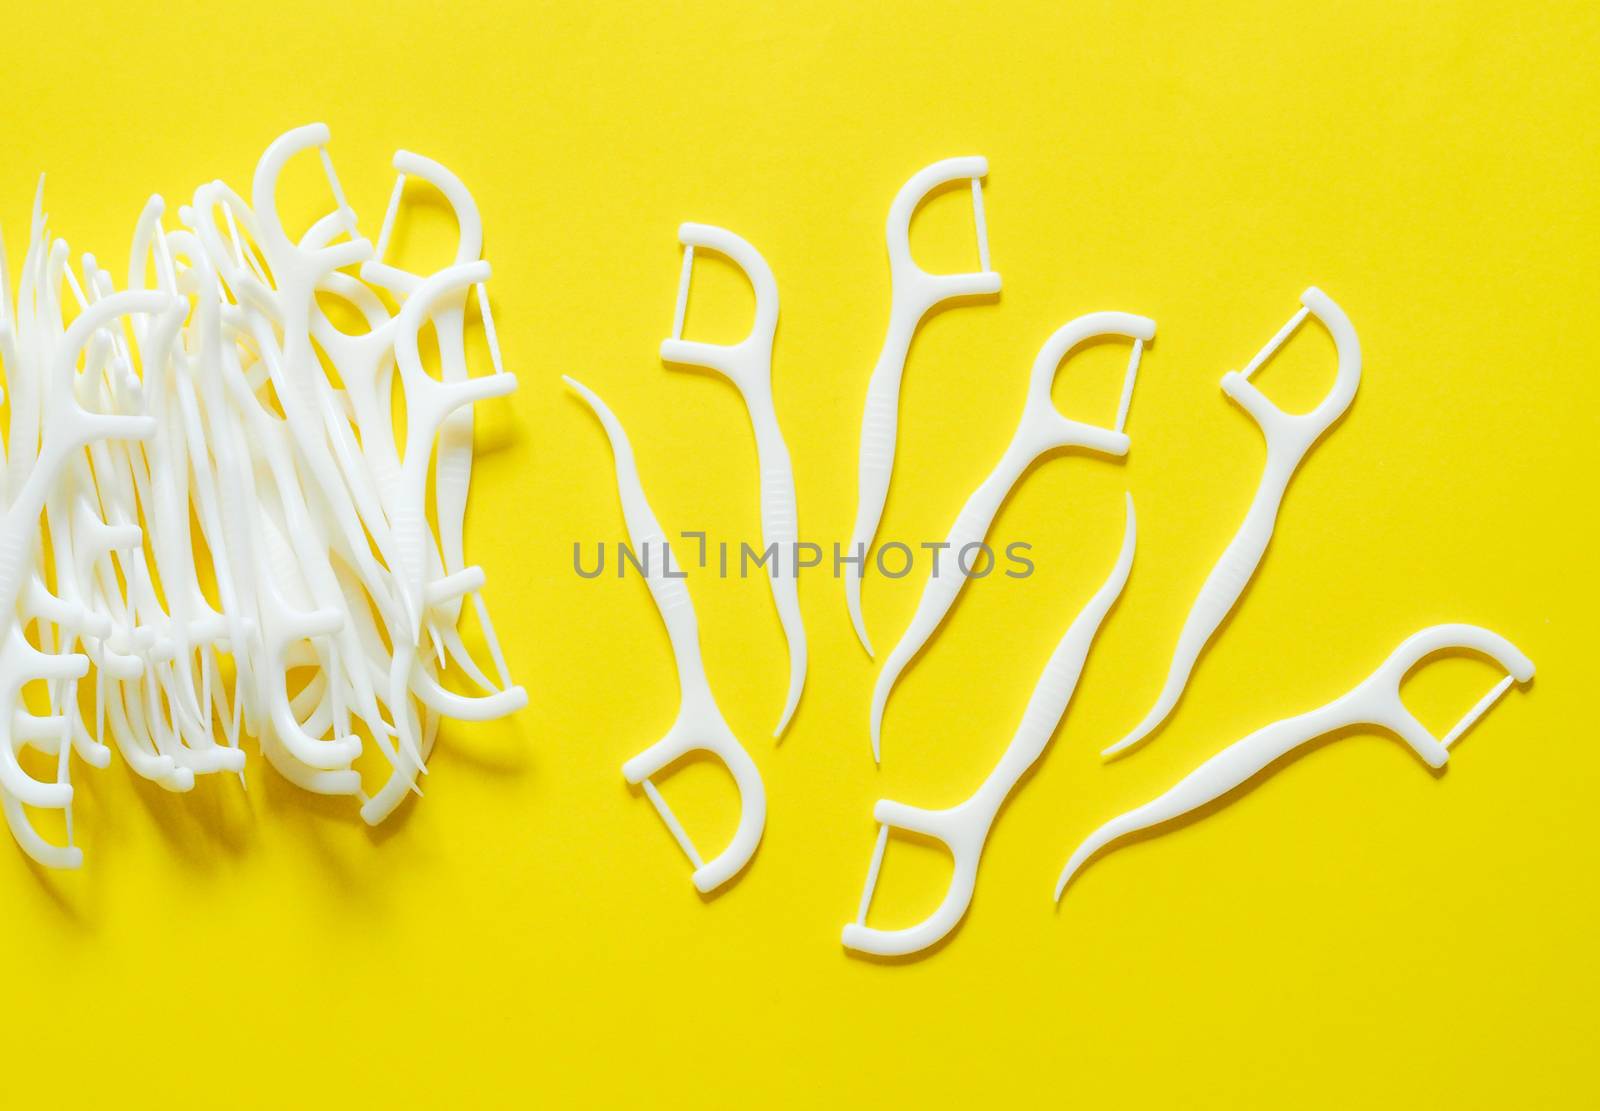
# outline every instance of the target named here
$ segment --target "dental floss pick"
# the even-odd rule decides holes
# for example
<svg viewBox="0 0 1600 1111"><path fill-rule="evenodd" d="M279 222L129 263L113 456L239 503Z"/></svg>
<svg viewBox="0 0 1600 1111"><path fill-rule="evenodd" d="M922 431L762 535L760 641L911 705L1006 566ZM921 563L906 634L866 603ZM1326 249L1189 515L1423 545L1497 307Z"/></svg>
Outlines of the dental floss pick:
<svg viewBox="0 0 1600 1111"><path fill-rule="evenodd" d="M745 402L757 444L763 551L774 550L770 584L789 652L789 684L785 703L773 735L781 738L795 711L804 687L807 668L807 642L797 592L797 555L798 529L794 474L789 452L777 420L771 384L772 353L779 308L778 290L770 267L753 245L729 230L704 224L684 223L679 229L683 260L672 335L661 342L660 355L665 363L706 367L720 373L736 386ZM756 299L755 319L746 338L730 346L682 339L695 248L718 252L738 266L752 285Z"/></svg>
<svg viewBox="0 0 1600 1111"><path fill-rule="evenodd" d="M401 295L407 293L425 278L382 262L398 212L408 174L431 184L448 202L457 221L458 242L454 260L457 265L475 261L482 256L483 236L481 217L475 200L462 180L437 161L402 149L392 159L398 175L375 249L375 258L362 266L362 277ZM465 569L463 539L466 498L472 471L474 418L470 406L453 411L440 430L436 451L435 504L444 574L453 575ZM465 296L445 298L431 316L439 346L442 374L446 381L459 381L468 377L465 343ZM474 610L494 665L500 690L512 686L501 647L480 591L472 591ZM437 630L451 656L483 689L493 689L461 643L455 624L458 604ZM473 286L495 375L505 372L485 281Z"/></svg>
<svg viewBox="0 0 1600 1111"><path fill-rule="evenodd" d="M611 443L630 546L645 562L645 579L670 640L679 680L680 708L668 734L622 765L626 781L640 786L695 869L691 880L699 891L707 894L741 872L761 841L766 815L766 795L759 771L722 716L709 684L700 650L698 623L691 598L681 576L671 574L671 551L643 491L629 439L617 418L597 395L568 375L562 380L584 400L599 419ZM733 777L740 799L740 816L735 835L721 854L705 862L650 778L692 751L703 751L720 760ZM649 559L652 549L660 551L660 561Z"/></svg>
<svg viewBox="0 0 1600 1111"><path fill-rule="evenodd" d="M893 199L885 226L891 273L891 307L885 340L869 380L861 433L858 478L858 503L848 554L862 559L848 564L845 582L847 605L857 637L870 657L873 653L861 608L862 567L877 531L887 498L896 447L900 384L912 339L923 318L937 305L956 298L998 294L1001 276L990 268L987 229L983 206L982 181L989 171L986 158L976 156L947 159L923 168L904 184ZM919 205L941 185L965 178L970 179L981 270L958 274L930 274L917 265L910 253L909 224Z"/></svg>
<svg viewBox="0 0 1600 1111"><path fill-rule="evenodd" d="M1058 727L1073 696L1092 643L1108 611L1120 595L1130 571L1136 543L1136 519L1131 495L1125 495L1126 517L1125 532L1119 556L1110 575L1075 618L1053 652L1034 689L1013 738L990 775L964 803L940 811L925 810L884 799L877 802L873 814L880 827L856 921L843 927L842 942L848 948L879 956L902 956L920 951L944 938L962 919L971 901L985 841L1001 806L1031 766L1039 759ZM949 888L939 907L920 923L900 930L880 930L865 925L891 826L921 834L945 844L953 859L953 870Z"/></svg>
<svg viewBox="0 0 1600 1111"><path fill-rule="evenodd" d="M1184 623L1164 684L1156 701L1143 720L1122 739L1102 751L1102 756L1111 757L1148 737L1174 709L1200 655L1253 576L1271 539L1283 495L1298 466L1318 440L1349 408L1359 385L1363 365L1358 337L1346 314L1320 290L1313 286L1301 294L1302 307L1242 371L1230 371L1220 380L1223 391L1259 425L1266 445L1266 462L1258 488L1244 520L1204 583ZM1298 328L1309 314L1321 322L1335 341L1338 373L1328 395L1312 410L1303 414L1287 414L1248 380Z"/></svg>
<svg viewBox="0 0 1600 1111"><path fill-rule="evenodd" d="M993 519L1017 481L1035 460L1050 450L1071 446L1113 457L1125 457L1131 441L1123 431L1144 343L1152 341L1156 324L1148 318L1120 312L1099 312L1081 316L1061 327L1047 339L1033 363L1023 412L1010 444L990 475L969 497L949 530L945 548L957 562L956 573L946 576L930 573L908 628L889 655L876 681L870 712L870 733L874 762L880 762L881 723L888 696L903 670L936 632L967 580L960 566L961 553L984 542ZM1116 426L1110 429L1066 418L1055 407L1050 394L1059 366L1082 343L1098 337L1119 337L1133 340Z"/></svg>
<svg viewBox="0 0 1600 1111"><path fill-rule="evenodd" d="M1448 761L1450 747L1513 683L1526 684L1533 678L1534 664L1505 638L1484 628L1463 624L1443 624L1424 629L1404 641L1372 674L1347 693L1320 708L1266 726L1215 754L1159 798L1109 821L1087 837L1072 854L1058 879L1054 898L1059 901L1068 882L1090 857L1107 845L1134 832L1165 823L1227 795L1292 750L1344 727L1372 726L1394 733L1414 750L1427 766L1438 770ZM1445 649L1470 649L1499 663L1508 673L1441 738L1436 738L1404 707L1399 688L1407 673L1427 657Z"/></svg>
<svg viewBox="0 0 1600 1111"><path fill-rule="evenodd" d="M427 472L434 441L451 412L478 401L507 396L518 384L511 373L448 381L435 380L423 369L416 341L425 316L446 294L487 280L490 266L482 261L449 267L429 277L406 301L400 312L396 340L396 356L406 398L407 441L400 465L397 507L391 523L395 530L403 591L419 621L425 610L425 588L436 552L426 516L425 500ZM391 705L399 705L417 680L423 682L427 697L443 697L442 691L433 691L420 676L415 679L415 641L398 644L391 674ZM512 712L526 706L526 695L519 686L488 696L490 717ZM405 717L399 722L402 741L411 740ZM413 623L412 634L420 633L420 624Z"/></svg>

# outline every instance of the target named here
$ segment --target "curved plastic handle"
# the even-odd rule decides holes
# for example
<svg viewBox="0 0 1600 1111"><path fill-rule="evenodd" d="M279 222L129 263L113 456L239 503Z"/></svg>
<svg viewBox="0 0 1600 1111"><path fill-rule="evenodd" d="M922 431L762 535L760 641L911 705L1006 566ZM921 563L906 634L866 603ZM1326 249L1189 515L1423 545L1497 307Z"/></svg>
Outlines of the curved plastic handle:
<svg viewBox="0 0 1600 1111"><path fill-rule="evenodd" d="M1257 570L1272 536L1284 492L1297 467L1318 439L1348 408L1359 385L1362 362L1359 340L1348 318L1331 299L1313 286L1301 294L1302 308L1243 369L1224 375L1221 388L1259 424L1266 442L1267 458L1262 477L1244 520L1208 576L1188 614L1157 701L1135 728L1101 753L1109 758L1144 740L1162 724L1176 706L1199 657ZM1327 328L1335 343L1339 363L1333 388L1316 409L1304 414L1286 414L1247 380L1297 329L1307 315L1315 315Z"/></svg>
<svg viewBox="0 0 1600 1111"><path fill-rule="evenodd" d="M1163 823L1204 806L1234 790L1292 750L1337 729L1364 724L1375 725L1399 735L1430 767L1439 768L1448 760L1448 748L1514 683L1525 683L1532 679L1535 665L1504 637L1478 626L1451 623L1424 629L1403 642L1374 673L1345 695L1318 709L1265 726L1208 759L1171 789L1150 802L1111 820L1088 836L1072 854L1058 879L1054 897L1059 900L1070 878L1102 848L1127 835ZM1448 648L1473 649L1497 661L1509 674L1465 714L1443 738L1435 738L1406 708L1400 698L1399 687L1407 672L1425 657Z"/></svg>
<svg viewBox="0 0 1600 1111"><path fill-rule="evenodd" d="M804 687L808 658L806 637L798 599L796 546L798 539L795 481L790 454L778 423L771 387L772 350L779 309L778 290L771 269L755 247L732 231L705 224L685 223L678 230L684 253L672 336L661 343L660 354L664 362L705 367L726 375L740 391L750 417L757 446L763 547L774 551L769 574L774 601L786 639L789 662L789 681L785 704L773 735L781 737L794 713ZM723 345L682 340L695 248L717 251L735 263L748 278L757 298L755 318L748 336L737 344Z"/></svg>
<svg viewBox="0 0 1600 1111"><path fill-rule="evenodd" d="M804 689L808 663L807 641L798 596L798 526L794 475L789 453L773 410L750 408L757 446L760 477L760 511L764 550L771 550L772 568L769 577L774 601L787 644L789 673L785 703L773 735L781 736L792 718Z"/></svg>
<svg viewBox="0 0 1600 1111"><path fill-rule="evenodd" d="M1137 544L1137 518L1131 493L1125 493L1125 530L1118 557L1105 581L1080 611L1058 643L1037 682L1012 741L980 791L991 796L995 809L1041 754L1058 727L1074 695L1093 641L1111 608L1119 598L1129 578Z"/></svg>
<svg viewBox="0 0 1600 1111"><path fill-rule="evenodd" d="M728 730L718 714L694 715L687 713L667 736L625 763L622 770L627 782L644 786L645 792L695 868L691 881L700 892L708 894L738 874L751 859L763 835L766 812L766 799L763 781L753 761ZM693 751L703 751L722 761L734 780L740 799L740 817L733 838L719 855L705 862L650 779L663 768Z"/></svg>
<svg viewBox="0 0 1600 1111"><path fill-rule="evenodd" d="M874 540L887 497L896 447L900 383L911 341L920 322L931 308L951 298L998 294L1001 275L991 270L981 180L989 172L986 159L976 156L947 159L923 168L902 186L892 202L886 224L886 236L891 268L891 308L886 336L870 378L862 423L858 476L858 506L847 555L862 557L847 564L845 583L847 606L858 639L870 657L873 653L861 608L861 585L865 555ZM910 255L909 224L915 211L929 193L945 183L963 178L971 179L980 270L972 273L935 275L922 270Z"/></svg>
<svg viewBox="0 0 1600 1111"><path fill-rule="evenodd" d="M1122 430L1143 345L1153 339L1156 324L1149 318L1121 312L1099 312L1083 315L1057 329L1044 343L1032 366L1024 412L1010 445L992 472L968 498L947 535L945 552L952 561L960 561L962 552L983 542L995 517L1019 477L1039 455L1059 447L1072 446L1114 457L1124 456L1131 442ZM1127 371L1117 428L1109 429L1064 417L1054 406L1050 392L1060 364L1080 344L1092 338L1108 336L1132 339L1134 344ZM930 573L912 620L888 657L876 681L870 712L869 730L875 762L880 759L882 718L889 696L903 671L937 631L966 583L967 575L959 563L939 574Z"/></svg>
<svg viewBox="0 0 1600 1111"><path fill-rule="evenodd" d="M672 574L670 550L662 530L644 494L631 443L619 420L598 395L569 375L562 380L587 403L601 423L611 443L625 525L636 558L642 561L646 583L669 635L685 696L704 687L708 693L700 651L697 617L680 573Z"/></svg>
<svg viewBox="0 0 1600 1111"><path fill-rule="evenodd" d="M881 725L889 695L902 673L939 627L958 597L971 570L982 557L969 558L967 553L983 542L993 518L1027 464L1009 452L969 497L947 534L942 563L931 569L908 627L888 655L875 682L869 714L869 732L874 763L881 762Z"/></svg>
<svg viewBox="0 0 1600 1111"><path fill-rule="evenodd" d="M943 938L961 920L971 900L977 870L988 831L1006 798L1046 748L1075 692L1089 649L1109 609L1120 595L1130 573L1136 541L1137 526L1131 494L1126 496L1125 535L1116 563L1104 583L1078 613L1056 647L1039 678L1012 739L991 773L966 802L945 811L925 811L883 799L874 810L881 827L856 922L843 928L844 945L879 955L904 955L928 947ZM865 925L880 869L890 825L938 838L949 848L955 865L951 883L939 907L922 923L897 931L881 931Z"/></svg>

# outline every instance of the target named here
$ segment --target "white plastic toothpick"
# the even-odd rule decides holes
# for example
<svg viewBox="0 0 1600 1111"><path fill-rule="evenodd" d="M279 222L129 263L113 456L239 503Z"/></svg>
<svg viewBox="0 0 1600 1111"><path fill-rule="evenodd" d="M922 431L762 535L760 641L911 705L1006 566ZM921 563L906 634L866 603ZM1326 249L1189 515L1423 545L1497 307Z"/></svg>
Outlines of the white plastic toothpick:
<svg viewBox="0 0 1600 1111"><path fill-rule="evenodd" d="M1126 497L1125 539L1111 574L1070 625L1049 660L1026 707L1014 737L991 774L968 800L952 808L932 811L880 799L873 811L880 828L856 922L844 926L842 937L845 947L880 956L900 956L920 951L944 938L963 917L971 901L984 844L1000 807L1048 744L1071 700L1096 633L1125 584L1131 568L1137 533L1132 497ZM880 930L865 925L891 826L942 841L954 860L950 886L937 909L922 922L900 930Z"/></svg>
<svg viewBox="0 0 1600 1111"><path fill-rule="evenodd" d="M627 782L640 785L695 868L692 879L699 892L710 892L737 875L749 861L761 840L766 817L766 796L760 773L723 718L710 688L701 657L697 617L681 572L673 573L670 549L643 491L629 440L619 421L597 395L569 376L563 380L591 407L604 428L613 448L619 492L631 547L644 565L647 584L669 636L678 672L681 702L677 718L666 736L622 765ZM740 816L735 834L725 849L709 861L703 859L653 783L652 776L693 751L703 751L720 760L732 775L740 798Z"/></svg>
<svg viewBox="0 0 1600 1111"><path fill-rule="evenodd" d="M1266 444L1266 464L1255 497L1239 529L1206 580L1185 621L1163 686L1154 706L1134 729L1102 753L1109 758L1148 737L1173 710L1202 651L1237 601L1259 565L1272 536L1283 495L1298 466L1317 441L1348 409L1358 388L1362 367L1361 349L1355 330L1341 308L1314 286L1301 294L1302 307L1242 371L1230 371L1221 381L1222 390L1259 424ZM1278 408L1248 379L1294 332L1309 314L1321 321L1333 339L1337 355L1337 372L1331 391L1312 411L1292 415Z"/></svg>
<svg viewBox="0 0 1600 1111"><path fill-rule="evenodd" d="M1233 791L1289 752L1342 728L1370 725L1397 734L1431 769L1445 766L1451 745L1514 683L1527 684L1535 674L1532 662L1505 638L1486 629L1466 624L1446 624L1424 629L1403 642L1378 669L1349 692L1318 709L1268 725L1217 753L1161 796L1104 824L1081 843L1071 856L1056 883L1055 897L1058 901L1068 883L1088 859L1115 840L1188 814ZM1495 661L1509 673L1469 710L1443 738L1435 738L1405 707L1399 691L1406 674L1428 656L1450 649L1469 649Z"/></svg>
<svg viewBox="0 0 1600 1111"><path fill-rule="evenodd" d="M982 545L993 519L1018 479L1038 457L1056 448L1076 447L1113 457L1123 457L1131 444L1124 428L1143 345L1154 338L1155 323L1148 318L1120 312L1100 312L1084 315L1059 328L1044 344L1033 363L1023 413L1010 445L990 475L968 498L948 533L945 551L952 565L931 573L909 626L889 655L876 681L870 713L870 733L874 760L880 760L881 723L888 696L901 673L937 630L966 582L971 550ZM1110 429L1065 417L1053 406L1052 385L1059 365L1080 344L1101 336L1133 340L1116 425Z"/></svg>
<svg viewBox="0 0 1600 1111"><path fill-rule="evenodd" d="M666 363L699 366L720 372L738 388L749 414L757 445L763 548L770 553L770 585L788 645L789 659L788 693L773 736L782 736L798 704L807 671L807 645L797 592L797 552L798 530L794 475L789 452L778 424L771 386L772 350L779 309L778 290L769 265L753 246L729 230L687 222L679 227L679 239L685 249L672 336L661 343L660 356ZM737 344L725 345L683 340L682 336L695 248L719 252L737 265L750 281L756 297L755 319L749 334Z"/></svg>
<svg viewBox="0 0 1600 1111"><path fill-rule="evenodd" d="M1001 276L990 268L988 236L983 204L982 181L989 171L986 158L973 156L947 159L923 168L901 187L892 203L885 227L891 274L891 307L886 337L869 381L861 431L857 510L851 536L845 582L847 605L858 638L870 656L873 652L860 605L863 567L883 513L893 469L897 435L900 384L912 339L922 319L935 307L952 299L998 294ZM931 274L919 267L910 254L909 231L912 217L924 199L943 184L970 178L980 267L975 273Z"/></svg>

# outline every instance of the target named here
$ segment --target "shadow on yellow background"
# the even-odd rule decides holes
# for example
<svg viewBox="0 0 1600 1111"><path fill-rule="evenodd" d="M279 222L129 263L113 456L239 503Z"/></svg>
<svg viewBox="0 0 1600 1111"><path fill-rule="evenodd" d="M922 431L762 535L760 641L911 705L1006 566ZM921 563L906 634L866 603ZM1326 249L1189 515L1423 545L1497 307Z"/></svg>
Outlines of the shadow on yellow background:
<svg viewBox="0 0 1600 1111"><path fill-rule="evenodd" d="M982 1105L988 1101L1134 1106L1574 1106L1593 1085L1596 893L1593 512L1597 415L1597 11L1589 4L1253 4L389 5L385 14L284 0L258 20L158 7L79 16L42 6L10 13L0 58L10 94L0 215L16 252L39 169L55 231L120 272L139 205L154 190L176 204L213 176L244 184L262 147L291 125L326 120L341 180L370 234L383 214L396 146L438 157L470 184L484 213L497 322L520 393L483 413L468 541L530 709L508 724L448 728L420 799L371 832L349 806L306 797L252 761L247 792L221 778L174 798L127 772L78 769L81 873L45 875L0 846L0 939L9 955L5 1102L401 1105ZM900 182L937 157L988 156L986 203L1000 299L937 314L915 339L902 391L900 452L880 539L937 540L1014 428L1033 354L1053 328L1084 311L1121 308L1158 321L1133 402L1126 463L1063 454L1031 469L990 536L1032 543L1036 574L976 582L895 691L877 770L866 737L873 666L853 640L838 580L814 572L800 584L813 668L796 720L780 746L767 737L784 695L785 651L766 582L690 573L713 687L769 784L768 833L748 873L717 898L698 899L671 838L617 769L669 725L677 699L667 644L641 581L577 577L571 547L623 537L605 438L558 378L572 372L608 399L632 435L646 488L664 527L755 539L756 461L743 405L728 382L664 369L655 351L671 325L682 219L726 225L764 252L782 292L774 392L797 470L801 535L827 546L850 531L861 402L889 309L883 218ZM1481 623L1512 638L1540 668L1532 687L1507 695L1434 776L1394 738L1358 732L1316 747L1202 820L1098 858L1053 907L1054 876L1080 837L1250 730L1346 691L1409 633L1442 620ZM927 959L891 964L848 957L839 945L873 846L876 797L938 807L964 799L997 758L1054 643L1114 560L1127 488L1138 504L1140 541L1129 587L1098 638L1065 724L992 833L968 920ZM1355 405L1296 475L1264 565L1165 729L1134 756L1104 767L1097 757L1153 700L1188 603L1246 508L1264 457L1258 432L1216 386L1269 338L1313 282L1339 301L1360 331L1366 371ZM949 869L937 852L894 838L872 920L904 925L932 908ZM734 822L726 777L694 765L661 785L699 842L713 848ZM1423 719L1441 730L1493 680L1483 663L1446 658L1407 688ZM1332 379L1331 345L1312 327L1260 379L1285 406L1306 407ZM743 333L750 297L734 274L697 269L689 334L714 341ZM928 268L972 268L971 222L958 192L919 216L912 243ZM1072 363L1056 396L1095 420L1114 408L1123 350ZM921 573L865 581L866 614L881 649L905 627Z"/></svg>

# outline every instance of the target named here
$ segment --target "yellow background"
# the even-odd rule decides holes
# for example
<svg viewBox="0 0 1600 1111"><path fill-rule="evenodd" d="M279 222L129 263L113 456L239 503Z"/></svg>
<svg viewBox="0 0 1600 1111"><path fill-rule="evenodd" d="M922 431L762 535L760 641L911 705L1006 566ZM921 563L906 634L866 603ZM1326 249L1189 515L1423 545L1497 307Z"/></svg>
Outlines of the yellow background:
<svg viewBox="0 0 1600 1111"><path fill-rule="evenodd" d="M469 182L484 212L500 333L521 390L485 415L468 542L531 708L507 726L449 728L421 799L374 833L345 805L305 797L252 762L248 794L224 776L174 798L114 767L78 770L81 873L45 875L0 846L5 1102L603 1105L977 1105L990 1098L1081 1106L1571 1106L1593 1098L1596 870L1594 491L1597 420L1596 10L1591 4L912 4L342 5L280 0L241 18L163 4L88 11L10 4L0 58L8 98L0 211L16 261L39 169L55 231L120 270L139 205L154 190L175 205L212 176L245 188L259 150L290 125L326 120L345 190L374 234L401 145L439 158ZM1123 308L1157 319L1133 404L1126 464L1066 455L1033 469L991 534L1034 544L1037 574L975 584L890 702L882 770L870 763L865 714L874 669L852 639L839 582L814 573L800 587L814 661L804 701L781 747L767 737L783 697L784 648L765 583L691 576L712 684L769 784L769 828L750 871L714 900L695 896L684 860L618 765L667 728L677 701L667 644L642 583L576 578L570 544L623 536L609 452L597 424L558 384L571 371L605 396L633 435L646 488L663 524L738 540L757 532L754 447L739 397L725 381L662 367L685 218L732 227L765 253L783 295L774 374L780 418L796 459L802 534L827 545L849 533L861 402L889 309L882 222L895 189L922 164L966 152L991 159L986 196L1000 300L938 314L918 334L904 381L900 453L881 537L936 540L1011 434L1032 356L1051 329L1086 310ZM1342 693L1412 631L1438 621L1480 622L1513 638L1540 668L1531 689L1507 695L1435 777L1394 738L1362 733L1313 750L1205 820L1099 858L1054 909L1055 873L1080 836L1251 729ZM873 844L875 797L939 806L964 798L1001 752L1051 647L1113 561L1129 488L1141 525L1133 578L1097 642L1066 723L991 835L971 913L950 942L918 962L872 963L840 949ZM1165 730L1133 757L1103 767L1095 754L1148 707L1193 594L1245 509L1263 462L1259 433L1216 386L1270 337L1313 281L1341 303L1360 332L1367 368L1355 406L1296 475L1265 564ZM945 874L936 854L894 839L872 921L902 925L932 907ZM1495 677L1477 661L1444 660L1407 686L1413 706L1439 732ZM1331 380L1331 344L1311 327L1260 378L1270 395L1304 409ZM724 340L742 332L750 294L709 259L697 269L689 333ZM913 241L928 268L972 268L970 217L958 192L927 207ZM726 783L695 765L663 788L708 851L732 826ZM1110 420L1123 352L1112 348L1068 365L1056 393L1076 414ZM886 644L905 626L922 578L866 579L869 627ZM302 204L327 206L310 162Z"/></svg>

